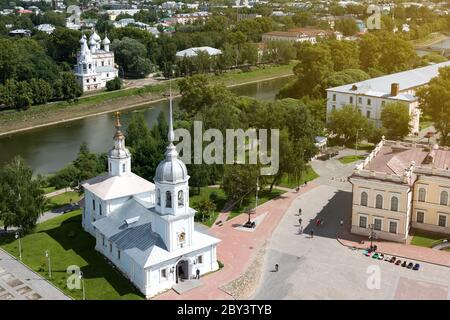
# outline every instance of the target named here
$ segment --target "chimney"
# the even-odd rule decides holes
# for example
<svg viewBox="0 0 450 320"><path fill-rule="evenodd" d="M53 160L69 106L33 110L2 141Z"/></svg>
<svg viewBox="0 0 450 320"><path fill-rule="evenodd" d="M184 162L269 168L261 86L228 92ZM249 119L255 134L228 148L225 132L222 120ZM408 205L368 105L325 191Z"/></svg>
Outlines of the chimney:
<svg viewBox="0 0 450 320"><path fill-rule="evenodd" d="M391 86L391 96L397 96L399 93L399 83L392 83Z"/></svg>

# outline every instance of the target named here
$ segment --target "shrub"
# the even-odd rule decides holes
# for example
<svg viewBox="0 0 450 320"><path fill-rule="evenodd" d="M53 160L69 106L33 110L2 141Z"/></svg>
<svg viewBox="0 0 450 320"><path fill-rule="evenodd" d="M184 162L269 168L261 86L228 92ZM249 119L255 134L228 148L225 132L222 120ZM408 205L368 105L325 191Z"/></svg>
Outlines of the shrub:
<svg viewBox="0 0 450 320"><path fill-rule="evenodd" d="M118 90L122 88L122 81L119 77L115 77L114 79L109 81L106 83L106 87L107 91L111 91Z"/></svg>

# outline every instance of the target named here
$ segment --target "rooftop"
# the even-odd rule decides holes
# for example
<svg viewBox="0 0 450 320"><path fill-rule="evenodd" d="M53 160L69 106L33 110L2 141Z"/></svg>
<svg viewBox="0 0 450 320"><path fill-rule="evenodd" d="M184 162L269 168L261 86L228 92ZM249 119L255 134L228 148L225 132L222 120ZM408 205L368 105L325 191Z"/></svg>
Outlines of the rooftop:
<svg viewBox="0 0 450 320"><path fill-rule="evenodd" d="M88 180L82 183L82 186L104 200L108 200L139 194L146 192L150 192L155 190L154 184L133 173L129 173L119 176L110 176L108 173Z"/></svg>
<svg viewBox="0 0 450 320"><path fill-rule="evenodd" d="M439 63L415 69L392 74L370 79L363 81L327 89L327 91L355 94L361 94L384 97L385 96L390 96L391 88L391 84L398 82L400 93L397 98L401 100L406 100L414 98L412 95L401 93L401 91L407 90L427 84L431 79L437 76L440 68L450 66L450 61Z"/></svg>
<svg viewBox="0 0 450 320"><path fill-rule="evenodd" d="M432 146L424 144L385 140L383 139L363 162L357 165L355 170L354 175L383 180L392 180L404 183L412 183L414 179L408 179L418 174L435 175L450 177L450 149L447 147L440 147L437 145Z"/></svg>

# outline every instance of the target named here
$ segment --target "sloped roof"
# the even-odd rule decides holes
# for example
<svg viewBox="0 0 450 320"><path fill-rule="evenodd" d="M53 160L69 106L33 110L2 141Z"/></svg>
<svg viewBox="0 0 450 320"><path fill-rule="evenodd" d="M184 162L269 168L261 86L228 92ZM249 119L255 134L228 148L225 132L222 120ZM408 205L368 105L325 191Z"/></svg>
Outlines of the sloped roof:
<svg viewBox="0 0 450 320"><path fill-rule="evenodd" d="M103 200L108 200L128 196L134 195L146 192L150 192L155 190L154 184L131 172L118 176L110 176L109 174L105 174L86 181L81 185L86 189L93 193Z"/></svg>
<svg viewBox="0 0 450 320"><path fill-rule="evenodd" d="M207 53L211 56L223 54L221 50L210 47L205 46L203 47L195 47L180 51L176 53L176 57L190 57L197 56L198 52L202 51Z"/></svg>
<svg viewBox="0 0 450 320"><path fill-rule="evenodd" d="M328 88L327 91L355 94L362 94L381 97L386 96L390 96L391 88L391 83L398 83L400 92L406 90L427 84L434 77L438 76L439 68L450 66L450 61L439 63L419 68L401 72L374 78L363 81L331 88ZM404 99L406 100L415 98L411 95L401 93L396 97L400 100Z"/></svg>

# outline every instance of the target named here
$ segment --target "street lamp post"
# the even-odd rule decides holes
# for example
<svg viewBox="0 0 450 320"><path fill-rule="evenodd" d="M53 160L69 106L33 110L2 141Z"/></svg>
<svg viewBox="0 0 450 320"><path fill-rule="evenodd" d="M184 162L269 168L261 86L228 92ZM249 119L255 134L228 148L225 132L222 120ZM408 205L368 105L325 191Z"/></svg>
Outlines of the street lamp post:
<svg viewBox="0 0 450 320"><path fill-rule="evenodd" d="M358 139L359 131L362 129L357 129L356 135L355 148L355 155L357 155L358 149Z"/></svg>
<svg viewBox="0 0 450 320"><path fill-rule="evenodd" d="M17 240L18 238L19 246L19 256L21 262L22 260L22 252L21 241L19 229L17 232L16 230L15 237Z"/></svg>
<svg viewBox="0 0 450 320"><path fill-rule="evenodd" d="M83 300L86 300L85 287L83 274L80 270L79 277L80 278L82 285L82 294Z"/></svg>
<svg viewBox="0 0 450 320"><path fill-rule="evenodd" d="M370 226L369 224L369 228L370 232L369 230L370 247L371 249L373 246L373 239L376 239L376 234L374 230L374 226L372 223Z"/></svg>
<svg viewBox="0 0 450 320"><path fill-rule="evenodd" d="M51 278L52 277L51 264L50 252L51 251L47 250L45 251L45 255L48 261L49 278Z"/></svg>

